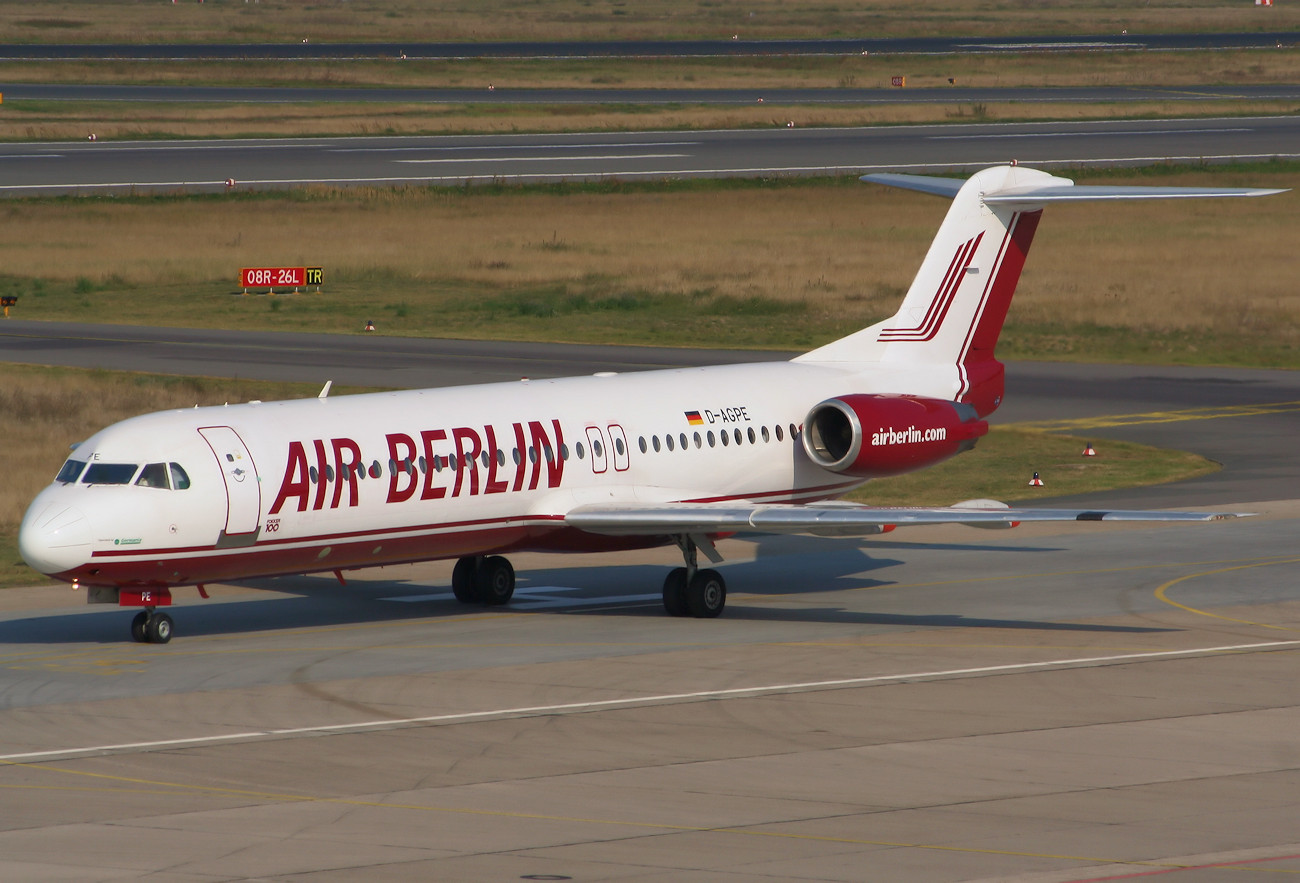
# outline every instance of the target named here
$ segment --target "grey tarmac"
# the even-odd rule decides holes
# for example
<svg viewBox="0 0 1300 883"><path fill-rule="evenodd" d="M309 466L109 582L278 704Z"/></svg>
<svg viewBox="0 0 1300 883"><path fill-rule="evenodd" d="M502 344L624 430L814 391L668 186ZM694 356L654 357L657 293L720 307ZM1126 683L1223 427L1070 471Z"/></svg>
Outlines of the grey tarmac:
<svg viewBox="0 0 1300 883"><path fill-rule="evenodd" d="M465 609L451 598L449 562L346 573L347 585L322 574L210 587L212 601L177 592L177 638L164 647L127 641L128 610L88 606L68 586L6 590L0 604L0 877L27 880L420 879L1074 881L1151 874L1202 881L1242 872L1300 873L1300 709L1295 470L1290 453L1300 395L1292 372L1021 363L1011 365L1006 420L1095 424L1099 435L1184 433L1191 449L1240 450L1217 478L1131 492L1134 505L1210 506L1259 512L1255 518L1192 526L1038 525L998 533L945 526L902 530L863 542L791 537L722 540L731 597L720 620L667 618L658 596L673 550L586 556L516 555L517 599L508 609ZM192 372L192 355L239 364L241 374L279 376L286 364L364 378L374 340L270 335L9 323L0 345L39 359ZM622 370L746 359L754 354L507 344L383 340L417 376L466 359L491 377L617 367Z"/></svg>

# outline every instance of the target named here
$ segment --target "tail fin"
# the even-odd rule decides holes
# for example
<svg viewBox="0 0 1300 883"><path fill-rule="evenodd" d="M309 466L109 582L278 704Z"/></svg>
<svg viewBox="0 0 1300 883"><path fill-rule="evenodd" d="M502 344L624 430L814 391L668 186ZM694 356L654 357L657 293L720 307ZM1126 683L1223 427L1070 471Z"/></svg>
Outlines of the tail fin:
<svg viewBox="0 0 1300 883"><path fill-rule="evenodd" d="M893 317L798 357L797 361L890 365L926 384L926 389L906 390L920 394L937 394L973 405L982 417L1000 405L1003 391L1003 365L994 358L994 350L1044 206L1048 203L1104 199L1163 198L1207 196L1252 196L1280 192L1275 190L1216 188L1077 186L1071 180L1020 166L1000 166L980 171L964 182L953 179L895 174L867 175L861 180L951 197L953 202L899 310Z"/></svg>

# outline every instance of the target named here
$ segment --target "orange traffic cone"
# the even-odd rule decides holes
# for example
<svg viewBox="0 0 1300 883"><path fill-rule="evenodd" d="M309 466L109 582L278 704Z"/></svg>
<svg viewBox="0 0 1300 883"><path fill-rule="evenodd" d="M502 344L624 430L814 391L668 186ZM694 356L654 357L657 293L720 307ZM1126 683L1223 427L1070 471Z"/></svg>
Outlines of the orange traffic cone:
<svg viewBox="0 0 1300 883"><path fill-rule="evenodd" d="M1031 486L1037 486L1039 487L1044 486L1044 482L1041 479L1038 472L1034 472L1032 478L1028 484Z"/></svg>
<svg viewBox="0 0 1300 883"><path fill-rule="evenodd" d="M1097 456L1096 451L1089 441L1085 447L1084 451L1082 452L1082 456L1087 457L1092 457Z"/></svg>

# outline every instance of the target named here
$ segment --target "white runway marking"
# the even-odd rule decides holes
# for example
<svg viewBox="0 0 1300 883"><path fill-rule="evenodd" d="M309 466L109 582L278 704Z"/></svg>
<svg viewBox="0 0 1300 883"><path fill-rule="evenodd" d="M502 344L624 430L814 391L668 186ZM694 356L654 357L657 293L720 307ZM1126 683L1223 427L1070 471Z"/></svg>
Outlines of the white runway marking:
<svg viewBox="0 0 1300 883"><path fill-rule="evenodd" d="M413 164L462 163L539 162L614 160L677 158L689 156L683 153L656 153L654 154L607 154L564 156L517 156L495 157L454 157L394 160L394 162Z"/></svg>
<svg viewBox="0 0 1300 883"><path fill-rule="evenodd" d="M273 729L186 738L15 753L0 755L0 763L26 763L113 753L174 749L265 739L276 739L384 730L415 726L465 723L485 720L583 713L612 709L686 702L713 701L797 692L883 685L919 680L936 680L1103 665L1194 656L1300 648L1300 640L1291 640L1055 660L1014 664L781 684L679 693L653 694L616 699L520 707L294 728Z"/></svg>
<svg viewBox="0 0 1300 883"><path fill-rule="evenodd" d="M953 140L984 140L993 139L1077 137L1122 137L1134 135L1159 135L1180 136L1190 134L1246 133L1255 130L1247 128L1232 128L1228 129L1207 129L1155 130L1113 132L1106 131L1092 132L1071 131L1067 132L1031 132L928 136L926 140L936 141Z"/></svg>
<svg viewBox="0 0 1300 883"><path fill-rule="evenodd" d="M659 148L693 146L699 146L699 141L652 141L650 142L619 142L580 144L482 145L434 146L339 148L328 151L334 153L370 153L425 152L512 150L524 148L531 150L558 150L628 148Z"/></svg>

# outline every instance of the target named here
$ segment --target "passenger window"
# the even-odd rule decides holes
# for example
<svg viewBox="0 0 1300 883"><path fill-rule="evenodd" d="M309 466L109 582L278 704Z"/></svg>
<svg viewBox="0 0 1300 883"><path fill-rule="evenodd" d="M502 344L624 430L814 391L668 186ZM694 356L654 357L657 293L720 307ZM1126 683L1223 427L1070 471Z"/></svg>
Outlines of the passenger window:
<svg viewBox="0 0 1300 883"><path fill-rule="evenodd" d="M742 436L741 431L738 427L734 431L734 435L735 442L738 446L742 443Z"/></svg>
<svg viewBox="0 0 1300 883"><path fill-rule="evenodd" d="M665 436L664 441L668 451L674 451L674 441L672 436L669 434ZM656 438L656 451L658 449L657 436Z"/></svg>
<svg viewBox="0 0 1300 883"><path fill-rule="evenodd" d="M707 433L707 440L710 447L715 447L716 442L715 439L715 433L710 429ZM697 440L698 442L698 435Z"/></svg>
<svg viewBox="0 0 1300 883"><path fill-rule="evenodd" d="M644 436L640 436L638 440L639 448L642 454L647 453L648 450L646 441Z"/></svg>
<svg viewBox="0 0 1300 883"><path fill-rule="evenodd" d="M765 425L761 427L761 433L763 441L767 444L770 440L769 428Z"/></svg>
<svg viewBox="0 0 1300 883"><path fill-rule="evenodd" d="M87 465L85 461L79 461L72 459L68 459L63 465L56 477L55 481L65 483L74 483L80 475L82 471Z"/></svg>
<svg viewBox="0 0 1300 883"><path fill-rule="evenodd" d="M171 485L174 490L184 490L190 488L190 480L184 469L178 463L170 463L169 467L171 479Z"/></svg>
<svg viewBox="0 0 1300 883"><path fill-rule="evenodd" d="M782 427L778 424L775 428L775 436L777 441L782 443L783 439L783 432Z"/></svg>
<svg viewBox="0 0 1300 883"><path fill-rule="evenodd" d="M136 482L136 486L169 489L169 486L166 463L153 463L144 465Z"/></svg>
<svg viewBox="0 0 1300 883"><path fill-rule="evenodd" d="M86 470L82 477L82 483L106 485L122 485L130 483L138 468L135 464L92 463Z"/></svg>
<svg viewBox="0 0 1300 883"><path fill-rule="evenodd" d="M615 446L616 453L620 455L624 454L624 444L622 438L615 438L614 442Z"/></svg>
<svg viewBox="0 0 1300 883"><path fill-rule="evenodd" d="M696 448L699 449L702 447L702 442L700 432L696 432L692 435L694 436L693 440Z"/></svg>
<svg viewBox="0 0 1300 883"><path fill-rule="evenodd" d="M578 459L584 459L585 455L583 443L579 442L575 444L575 449Z"/></svg>

